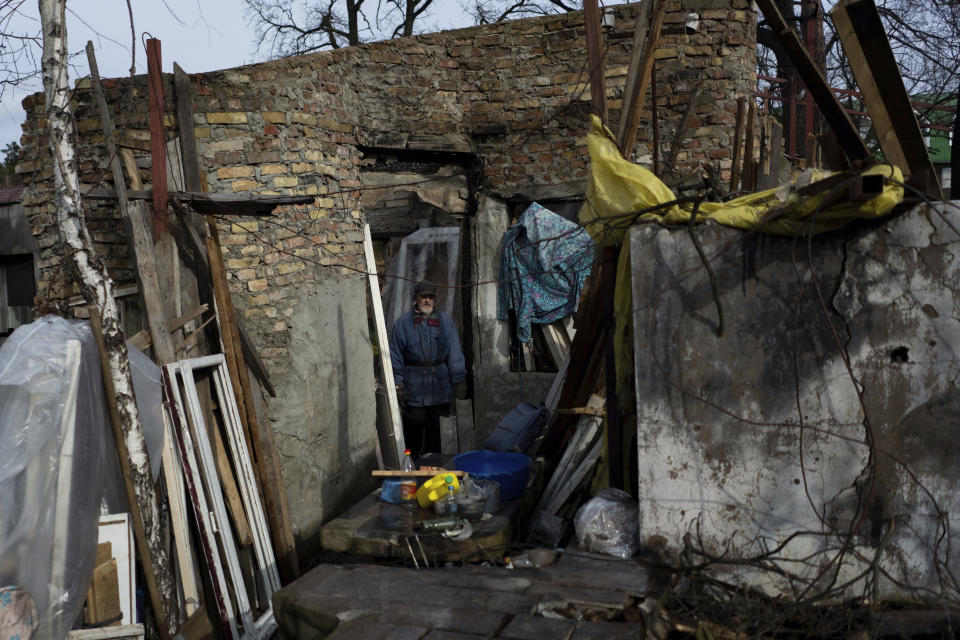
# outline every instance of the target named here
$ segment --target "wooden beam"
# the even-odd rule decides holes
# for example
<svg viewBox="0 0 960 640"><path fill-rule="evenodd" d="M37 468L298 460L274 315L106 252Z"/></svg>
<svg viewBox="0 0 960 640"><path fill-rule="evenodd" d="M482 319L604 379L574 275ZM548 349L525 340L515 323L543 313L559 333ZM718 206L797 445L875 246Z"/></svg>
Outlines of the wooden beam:
<svg viewBox="0 0 960 640"><path fill-rule="evenodd" d="M172 201L189 206L199 213L227 215L262 216L272 215L275 208L282 205L309 204L315 202L316 196L294 195L223 194L181 191L172 191L167 194ZM84 197L98 199L114 199L120 197L114 189L92 189L83 193ZM152 200L154 190L127 190L126 194L127 200ZM130 152L126 148L122 151Z"/></svg>
<svg viewBox="0 0 960 640"><path fill-rule="evenodd" d="M937 177L912 106L878 12L873 0L841 0L830 12L871 119L883 152L888 162L901 168L909 184L937 200L943 199Z"/></svg>
<svg viewBox="0 0 960 640"><path fill-rule="evenodd" d="M588 64L591 92L592 112L599 117L602 122L606 122L607 114L606 94L604 70L604 56L601 23L597 0L584 0L583 9L586 34Z"/></svg>
<svg viewBox="0 0 960 640"><path fill-rule="evenodd" d="M460 477L468 476L468 472L457 470L433 469L422 469L418 470L407 471L399 470L373 470L371 473L372 477L432 477L436 475L454 475Z"/></svg>
<svg viewBox="0 0 960 640"><path fill-rule="evenodd" d="M828 124L834 132L840 145L850 162L856 164L863 164L872 162L872 157L862 138L828 84L822 72L812 59L796 33L787 23L777 8L773 0L756 0L770 28L780 41Z"/></svg>
<svg viewBox="0 0 960 640"><path fill-rule="evenodd" d="M197 158L194 123L193 96L192 86L189 78L182 68L174 61L174 85L179 134L181 142L181 156L183 167L185 190L189 192L202 192L202 185L200 179L200 166Z"/></svg>
<svg viewBox="0 0 960 640"><path fill-rule="evenodd" d="M165 299L160 290L153 253L153 248L146 220L146 212L142 202L127 203L126 186L123 171L114 141L112 117L104 96L92 43L87 43L87 54L92 83L99 112L118 201L135 261L138 284L143 297L156 360L162 365L173 361L174 355L170 331L166 318Z"/></svg>
<svg viewBox="0 0 960 640"><path fill-rule="evenodd" d="M753 153L755 140L755 126L756 100L751 97L748 101L743 159L742 183L744 191L750 192L755 189L756 181Z"/></svg>
<svg viewBox="0 0 960 640"><path fill-rule="evenodd" d="M132 518L136 546L144 574L148 594L157 622L156 628L162 640L169 640L167 612L174 613L177 609L176 602L171 602L163 596L173 595L166 589L161 593L160 582L172 584L172 578L169 574L169 566L165 564L155 563L154 559L158 557L150 543L143 519L140 501L136 488L139 481L133 477L134 470L130 462L130 454L127 448L122 422L116 402L107 402L108 413L117 449L124 486ZM91 305L88 309L94 336L97 342L100 360L103 388L107 399L116 397L109 359L104 339L99 312L96 306ZM92 43L88 43L87 56L93 56ZM99 84L99 77L95 76L95 82ZM91 72L96 73L92 65Z"/></svg>
<svg viewBox="0 0 960 640"><path fill-rule="evenodd" d="M166 144L164 131L163 102L163 81L161 71L161 41L150 37L146 42L148 75L149 120L150 124L153 194L154 228L154 242L164 233L169 232L169 221L167 215Z"/></svg>
<svg viewBox="0 0 960 640"><path fill-rule="evenodd" d="M690 129L695 114L699 104L702 91L702 87L697 86L690 94L686 108L672 140L671 147L667 161L668 166L672 169L676 161L680 148Z"/></svg>
<svg viewBox="0 0 960 640"><path fill-rule="evenodd" d="M649 0L653 3L652 16L649 21L649 28L646 24L641 25L638 18L637 30L642 29L648 33L644 38L634 37L635 47L628 72L628 87L631 83L631 74L636 74L631 93L624 93L623 106L617 139L618 147L625 158L629 158L634 145L641 112L647 88L651 75L654 58L665 13L665 0ZM638 52L636 46L639 40L643 45Z"/></svg>
<svg viewBox="0 0 960 640"><path fill-rule="evenodd" d="M729 191L730 195L739 192L740 188L740 168L743 152L743 141L746 113L746 102L747 98L739 98L738 103L735 130L735 134Z"/></svg>
<svg viewBox="0 0 960 640"><path fill-rule="evenodd" d="M637 93L638 85L643 65L642 57L649 28L652 2L641 2L635 23L631 57L623 91L621 110L618 125L618 141L623 135L629 118L628 114L630 110L631 97Z"/></svg>
<svg viewBox="0 0 960 640"><path fill-rule="evenodd" d="M369 225L365 223L363 228L364 240L364 247L369 289L374 315L381 366L384 378L383 382L387 397L389 412L391 433L385 435L395 443L395 463L398 467L403 458L405 444L402 420L396 390L388 336L384 315L375 259ZM380 451L378 438L377 451L380 468L383 469L383 459Z"/></svg>
<svg viewBox="0 0 960 640"><path fill-rule="evenodd" d="M211 219L209 223L210 234L206 239L208 256L221 325L225 356L244 428L257 474L257 479L263 493L265 508L271 531L271 537L281 578L286 584L299 576L299 568L282 473L275 452L272 429L268 424L264 430L260 429L250 387L246 364L243 358L238 327L226 277L226 273L215 222Z"/></svg>

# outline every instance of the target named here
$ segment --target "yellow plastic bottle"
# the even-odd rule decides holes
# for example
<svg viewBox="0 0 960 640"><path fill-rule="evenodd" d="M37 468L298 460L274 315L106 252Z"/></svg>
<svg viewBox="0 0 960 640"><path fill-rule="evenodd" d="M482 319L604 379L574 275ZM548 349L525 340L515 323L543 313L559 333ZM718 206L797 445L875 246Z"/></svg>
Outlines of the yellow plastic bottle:
<svg viewBox="0 0 960 640"><path fill-rule="evenodd" d="M454 491L458 491L460 486L456 475L444 473L434 476L428 480L418 489L416 494L418 503L422 508L427 508L435 502L444 498L448 491L448 485L454 486Z"/></svg>

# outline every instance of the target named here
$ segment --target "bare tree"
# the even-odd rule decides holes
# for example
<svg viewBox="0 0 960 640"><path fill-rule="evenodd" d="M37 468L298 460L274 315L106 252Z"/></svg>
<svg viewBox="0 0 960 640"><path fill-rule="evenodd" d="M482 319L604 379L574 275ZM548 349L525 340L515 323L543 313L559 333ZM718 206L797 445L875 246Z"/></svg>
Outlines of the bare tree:
<svg viewBox="0 0 960 640"><path fill-rule="evenodd" d="M954 0L875 0L908 94L934 105L949 103L956 98L956 90L960 69L960 4ZM835 0L805 0L797 4L791 0L774 0L786 20L796 29L803 41L808 19L818 20L818 45L815 57L823 69L830 85L839 89L858 90L850 66L831 21L824 18L825 11L835 4ZM788 81L797 75L793 65L776 36L762 18L757 31L758 48L757 61L759 74L782 78ZM922 126L937 118L937 108L933 107L919 107L918 112ZM799 85L786 82L777 87L784 105L789 103L791 88ZM847 97L848 106L862 111L862 103ZM858 123L864 118L854 115L853 120ZM868 144L874 137L868 134Z"/></svg>
<svg viewBox="0 0 960 640"><path fill-rule="evenodd" d="M254 27L259 46L268 48L275 56L296 55L322 49L334 49L381 37L393 37L413 35L416 22L432 4L433 0L320 0L310 4L295 5L287 0L244 0L247 18Z"/></svg>
<svg viewBox="0 0 960 640"><path fill-rule="evenodd" d="M420 26L429 26L430 9L436 6L433 0L312 0L296 5L286 0L244 0L246 16L255 29L258 45L279 57L301 54L323 49L333 49L378 39L410 36L416 34ZM578 4L561 0L470 0L463 10L479 25L508 19L571 11L579 8Z"/></svg>
<svg viewBox="0 0 960 640"><path fill-rule="evenodd" d="M580 3L566 2L559 0L517 0L505 2L501 0L475 0L466 9L478 24L485 24L498 22L506 20L568 12L577 10L581 8Z"/></svg>
<svg viewBox="0 0 960 640"><path fill-rule="evenodd" d="M24 4L24 0L0 0L0 98L9 89L36 79L40 72L40 64L37 58L41 44L40 25L36 24L34 29L26 29L22 27L14 27L15 19Z"/></svg>
<svg viewBox="0 0 960 640"><path fill-rule="evenodd" d="M48 138L53 170L53 197L61 239L61 255L67 257L69 267L86 301L97 310L100 317L111 377L116 397L107 400L115 403L123 431L123 443L126 447L133 488L141 517L155 575L170 575L168 557L163 542L160 504L153 482L142 427L135 400L128 356L119 311L114 296L113 283L102 258L96 251L83 217L76 148L76 128L70 100L65 12L66 0L39 0L43 46L42 67L46 120L44 135ZM164 617L171 627L161 629L161 639L171 635L176 621L176 601L172 582L165 581L160 585Z"/></svg>

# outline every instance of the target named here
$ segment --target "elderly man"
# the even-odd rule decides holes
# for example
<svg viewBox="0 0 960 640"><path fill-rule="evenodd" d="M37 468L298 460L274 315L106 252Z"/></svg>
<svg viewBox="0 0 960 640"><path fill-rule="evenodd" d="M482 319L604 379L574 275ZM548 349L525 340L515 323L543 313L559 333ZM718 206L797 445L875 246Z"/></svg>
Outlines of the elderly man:
<svg viewBox="0 0 960 640"><path fill-rule="evenodd" d="M437 296L435 287L425 282L419 282L414 289L413 309L399 317L393 326L390 341L390 352L398 396L402 405L405 441L415 458L426 452L440 452L440 437L439 418L450 413L450 403L454 396L461 399L466 397L466 374L464 358L455 326L450 316L436 309Z"/></svg>

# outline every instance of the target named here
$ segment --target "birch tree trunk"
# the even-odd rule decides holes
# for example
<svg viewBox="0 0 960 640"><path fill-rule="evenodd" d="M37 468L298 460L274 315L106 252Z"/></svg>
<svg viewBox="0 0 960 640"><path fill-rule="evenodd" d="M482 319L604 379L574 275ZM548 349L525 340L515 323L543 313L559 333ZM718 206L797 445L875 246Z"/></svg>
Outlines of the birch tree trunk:
<svg viewBox="0 0 960 640"><path fill-rule="evenodd" d="M115 401L119 411L132 479L154 574L157 579L161 611L157 611L161 637L169 638L177 621L175 593L167 554L162 544L160 506L151 475L147 450L135 401L126 346L112 284L104 262L96 253L82 214L76 151L76 130L70 103L66 47L65 0L39 0L43 45L42 69L47 124L53 169L54 197L63 255L69 258L68 266L88 303L99 309L111 376L116 393Z"/></svg>

